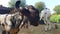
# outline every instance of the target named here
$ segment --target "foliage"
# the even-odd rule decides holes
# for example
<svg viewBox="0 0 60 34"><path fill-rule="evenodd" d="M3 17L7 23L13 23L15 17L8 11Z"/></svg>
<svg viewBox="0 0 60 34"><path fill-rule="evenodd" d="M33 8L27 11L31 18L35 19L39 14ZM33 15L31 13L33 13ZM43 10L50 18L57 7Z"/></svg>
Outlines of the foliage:
<svg viewBox="0 0 60 34"><path fill-rule="evenodd" d="M9 5L9 7L13 7L11 8L15 7L16 0L10 0Z"/></svg>
<svg viewBox="0 0 60 34"><path fill-rule="evenodd" d="M52 15L50 18L51 23L52 22L55 22L60 23L60 15L55 14L57 15Z"/></svg>
<svg viewBox="0 0 60 34"><path fill-rule="evenodd" d="M10 0L9 4L9 8L10 7L14 8L15 6L16 0ZM25 4L22 0L20 6L25 6Z"/></svg>
<svg viewBox="0 0 60 34"><path fill-rule="evenodd" d="M37 2L36 4L35 2L35 7L40 11L45 7L45 3L43 2Z"/></svg>
<svg viewBox="0 0 60 34"><path fill-rule="evenodd" d="M55 7L53 10L57 13L55 14L60 14L60 5L58 5L56 6Z"/></svg>
<svg viewBox="0 0 60 34"><path fill-rule="evenodd" d="M25 3L23 2L21 2L20 6L24 7L25 5Z"/></svg>

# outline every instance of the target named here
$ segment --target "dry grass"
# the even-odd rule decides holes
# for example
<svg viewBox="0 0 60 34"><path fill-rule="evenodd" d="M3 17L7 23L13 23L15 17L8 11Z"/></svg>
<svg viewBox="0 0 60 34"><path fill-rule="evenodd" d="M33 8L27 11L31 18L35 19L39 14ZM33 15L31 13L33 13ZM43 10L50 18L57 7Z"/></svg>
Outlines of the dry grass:
<svg viewBox="0 0 60 34"><path fill-rule="evenodd" d="M60 25L58 25L59 28L57 29L52 28L52 30L50 31L45 32L44 30L44 26L46 25L40 25L36 27L32 26L28 26L30 27L28 29L22 28L18 34L60 34L60 29ZM0 29L0 34L1 34L1 27Z"/></svg>
<svg viewBox="0 0 60 34"><path fill-rule="evenodd" d="M59 26L60 26L59 24L58 26L59 28L57 29L54 28L53 27L51 31L50 31L45 32L44 30L44 26L46 25L40 25L36 27L32 26L29 26L29 29L26 29L22 28L20 32L17 34L60 34L60 28Z"/></svg>

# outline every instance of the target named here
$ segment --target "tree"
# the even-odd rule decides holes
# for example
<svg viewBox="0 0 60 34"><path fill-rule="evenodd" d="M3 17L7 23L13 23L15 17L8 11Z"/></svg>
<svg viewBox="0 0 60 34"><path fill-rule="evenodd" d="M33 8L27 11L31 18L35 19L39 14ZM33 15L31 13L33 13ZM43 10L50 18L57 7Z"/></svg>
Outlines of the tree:
<svg viewBox="0 0 60 34"><path fill-rule="evenodd" d="M35 2L35 7L40 11L45 7L45 3L43 2L37 2L36 4Z"/></svg>
<svg viewBox="0 0 60 34"><path fill-rule="evenodd" d="M60 5L56 5L53 10L57 13L55 14L60 14Z"/></svg>
<svg viewBox="0 0 60 34"><path fill-rule="evenodd" d="M21 5L20 6L24 7L26 4L26 0L21 0Z"/></svg>
<svg viewBox="0 0 60 34"><path fill-rule="evenodd" d="M16 0L10 0L9 4L9 8L10 7L14 8L15 6Z"/></svg>
<svg viewBox="0 0 60 34"><path fill-rule="evenodd" d="M9 8L10 7L14 8L15 6L16 0L10 0L9 4ZM26 4L25 0L21 0L21 2L20 6L25 6L25 2Z"/></svg>

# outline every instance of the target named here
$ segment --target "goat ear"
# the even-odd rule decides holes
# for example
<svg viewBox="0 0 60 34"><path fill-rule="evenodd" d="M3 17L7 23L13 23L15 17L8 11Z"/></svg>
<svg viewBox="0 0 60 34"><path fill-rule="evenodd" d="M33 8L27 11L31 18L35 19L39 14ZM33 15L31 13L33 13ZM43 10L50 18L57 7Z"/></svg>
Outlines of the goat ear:
<svg viewBox="0 0 60 34"><path fill-rule="evenodd" d="M21 3L21 1L16 1L15 6L17 8L19 8Z"/></svg>

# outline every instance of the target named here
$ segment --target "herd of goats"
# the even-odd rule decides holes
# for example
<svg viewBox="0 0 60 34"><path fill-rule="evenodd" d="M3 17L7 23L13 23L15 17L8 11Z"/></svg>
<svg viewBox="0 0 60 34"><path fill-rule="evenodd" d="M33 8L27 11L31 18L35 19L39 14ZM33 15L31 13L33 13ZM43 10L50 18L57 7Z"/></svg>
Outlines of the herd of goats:
<svg viewBox="0 0 60 34"><path fill-rule="evenodd" d="M26 28L28 28L28 24L35 26L38 26L39 25L39 21L42 19L43 19L45 24L46 24L45 29L45 31L50 30L51 30L51 23L49 17L51 16L51 12L48 8L44 8L41 12L41 14L34 6L30 5L31 6L23 7L15 8L11 10L9 14L0 14L0 25L2 28L2 34L17 34L23 26Z"/></svg>
<svg viewBox="0 0 60 34"><path fill-rule="evenodd" d="M46 32L47 30L51 30L51 24L49 18L51 15L50 10L46 8L44 8L41 12L39 17L39 11L33 6L31 5L27 7L23 7L15 8L11 11L10 12L9 14L0 14L0 24L2 28L2 34L7 34L5 33L12 34L17 34L23 26L26 28L28 28L28 22L30 25L37 26L39 25L39 21L42 19L43 19L45 24L46 24L45 28Z"/></svg>
<svg viewBox="0 0 60 34"><path fill-rule="evenodd" d="M2 28L2 34L6 34L6 32L9 34L17 34L22 27L25 26L23 27L28 28L28 23L30 23L30 25L37 26L39 25L39 21L40 19L39 15L39 11L36 9L31 5L32 6L25 7L21 7L12 9L9 14L0 14L0 24Z"/></svg>

